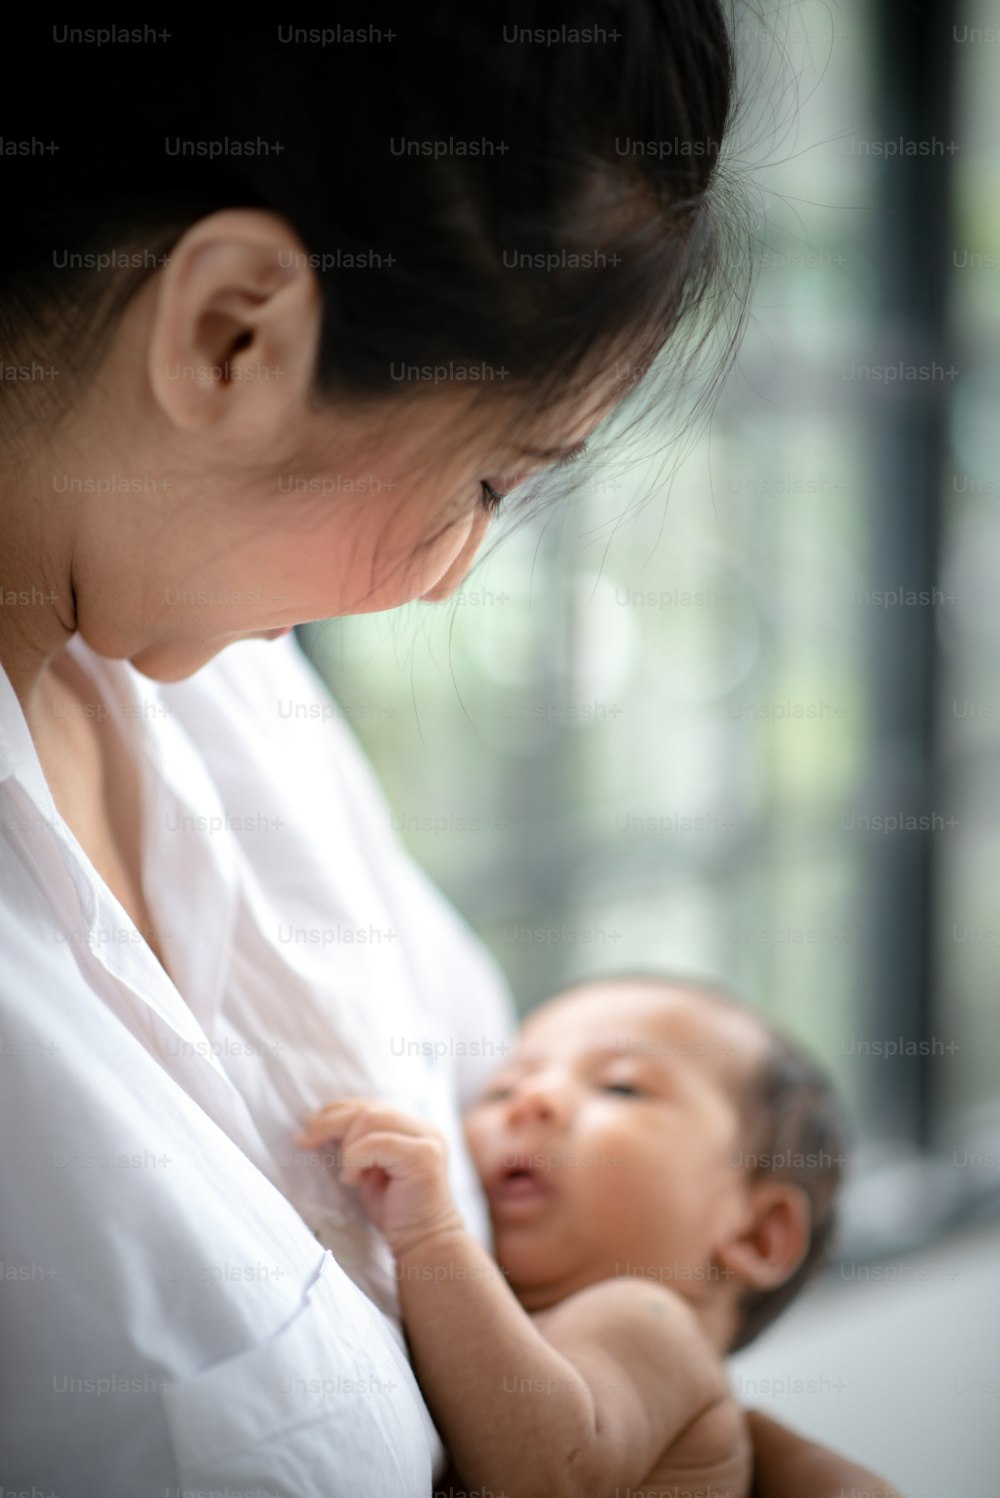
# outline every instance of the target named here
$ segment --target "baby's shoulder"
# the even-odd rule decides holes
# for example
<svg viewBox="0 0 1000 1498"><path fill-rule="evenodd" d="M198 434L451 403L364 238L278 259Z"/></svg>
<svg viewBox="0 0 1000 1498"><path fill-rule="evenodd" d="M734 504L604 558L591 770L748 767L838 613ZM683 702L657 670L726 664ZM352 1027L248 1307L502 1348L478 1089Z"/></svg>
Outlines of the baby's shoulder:
<svg viewBox="0 0 1000 1498"><path fill-rule="evenodd" d="M623 1275L596 1281L568 1295L550 1307L530 1314L540 1329L571 1316L576 1320L602 1319L611 1314L630 1320L634 1318L645 1322L652 1319L661 1324L663 1331L705 1341L692 1304L670 1286L655 1280Z"/></svg>
<svg viewBox="0 0 1000 1498"><path fill-rule="evenodd" d="M542 1335L571 1361L587 1384L606 1397L612 1410L617 1397L638 1407L638 1420L658 1458L641 1491L712 1491L742 1498L749 1490L749 1446L744 1416L730 1390L723 1360L704 1332L692 1304L670 1286L633 1276L597 1281L532 1317Z"/></svg>
<svg viewBox="0 0 1000 1498"><path fill-rule="evenodd" d="M571 1328L574 1337L588 1337L600 1342L627 1340L655 1352L656 1359L665 1358L675 1368L684 1368L684 1379L698 1409L707 1409L724 1401L729 1391L723 1362L706 1337L691 1303L669 1285L636 1277L624 1276L599 1281L571 1294L532 1318L546 1339L559 1344Z"/></svg>

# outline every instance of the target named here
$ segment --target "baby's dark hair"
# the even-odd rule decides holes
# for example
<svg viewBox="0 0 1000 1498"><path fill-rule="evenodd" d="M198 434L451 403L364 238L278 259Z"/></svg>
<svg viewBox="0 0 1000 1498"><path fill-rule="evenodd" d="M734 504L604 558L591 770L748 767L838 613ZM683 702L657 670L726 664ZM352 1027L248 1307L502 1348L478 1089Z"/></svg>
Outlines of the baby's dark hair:
<svg viewBox="0 0 1000 1498"><path fill-rule="evenodd" d="M793 1183L804 1190L810 1205L810 1231L807 1251L794 1273L774 1290L749 1292L742 1301L740 1323L730 1351L735 1352L749 1344L792 1302L806 1284L827 1263L836 1227L836 1197L843 1173L849 1135L844 1107L830 1077L799 1045L755 1013L769 1043L764 1063L754 1072L745 1095L744 1116L753 1148L746 1153L753 1174ZM716 995L726 1002L739 1003L721 988Z"/></svg>
<svg viewBox="0 0 1000 1498"><path fill-rule="evenodd" d="M756 1022L768 1042L765 1058L749 1077L740 1101L745 1130L744 1163L751 1174L791 1183L803 1189L810 1206L809 1243L802 1261L792 1275L774 1290L748 1292L743 1298L739 1323L729 1350L733 1353L745 1347L770 1325L827 1262L836 1228L836 1195L842 1178L850 1132L844 1107L830 1077L806 1051L723 984L669 973L636 972L603 976L572 987L579 988L610 982L679 990L738 1010Z"/></svg>

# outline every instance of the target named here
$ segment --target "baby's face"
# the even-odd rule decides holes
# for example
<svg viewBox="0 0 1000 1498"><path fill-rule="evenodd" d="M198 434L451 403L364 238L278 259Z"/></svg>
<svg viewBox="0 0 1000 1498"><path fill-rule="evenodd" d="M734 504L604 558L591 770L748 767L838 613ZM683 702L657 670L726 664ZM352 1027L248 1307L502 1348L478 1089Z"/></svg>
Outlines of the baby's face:
<svg viewBox="0 0 1000 1498"><path fill-rule="evenodd" d="M540 1309L599 1279L638 1274L669 1284L692 1300L710 1294L721 1273L713 1264L714 1251L734 1236L748 1215L748 1180L742 1160L741 1088L765 1055L767 1041L752 1016L676 988L610 982L562 995L527 1019L512 1057L466 1116L466 1136L490 1204L497 1260L528 1309Z"/></svg>

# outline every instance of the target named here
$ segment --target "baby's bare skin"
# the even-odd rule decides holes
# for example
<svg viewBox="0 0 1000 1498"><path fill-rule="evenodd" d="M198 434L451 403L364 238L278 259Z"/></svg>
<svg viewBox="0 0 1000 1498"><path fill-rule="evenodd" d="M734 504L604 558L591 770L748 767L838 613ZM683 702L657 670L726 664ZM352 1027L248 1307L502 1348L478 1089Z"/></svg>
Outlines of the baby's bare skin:
<svg viewBox="0 0 1000 1498"><path fill-rule="evenodd" d="M684 992L647 992L633 984L609 994L600 989L562 998L531 1016L509 1065L467 1118L467 1138L491 1206L498 1265L462 1225L448 1189L444 1143L426 1124L385 1105L363 1101L337 1103L315 1114L300 1142L308 1146L340 1140L344 1181L358 1186L365 1208L395 1251L401 1305L416 1372L466 1489L481 1487L510 1494L661 1493L673 1498L698 1491L747 1498L752 1464L746 1420L727 1386L723 1358L737 1328L742 1291L779 1282L796 1264L806 1241L801 1235L772 1263L757 1241L777 1201L785 1219L797 1187L757 1182L731 1162L742 1129L738 1085L764 1047L751 1017L710 1006Z"/></svg>
<svg viewBox="0 0 1000 1498"><path fill-rule="evenodd" d="M465 1232L448 1189L444 1141L421 1121L369 1100L337 1103L312 1115L299 1141L305 1148L340 1141L343 1180L357 1186L362 1203L396 1254L400 1299L416 1373L454 1461L443 1488L556 1498L574 1494L616 1494L618 1498L748 1498L837 1498L850 1489L901 1498L890 1484L736 1403L726 1381L723 1362L739 1326L745 1290L774 1288L794 1272L808 1240L808 1208L793 1185L751 1178L737 1165L746 1122L735 1102L764 1044L752 1016L656 981L627 980L572 991L530 1015L513 1056L466 1118L466 1138L490 1204L496 1260Z"/></svg>
<svg viewBox="0 0 1000 1498"><path fill-rule="evenodd" d="M745 1413L728 1387L722 1362L707 1343L690 1316L677 1318L666 1312L660 1295L672 1296L673 1292L650 1286L649 1315L663 1319L665 1333L671 1338L668 1356L675 1361L685 1378L690 1375L693 1383L700 1388L703 1375L710 1388L714 1377L717 1396L696 1412L665 1447L645 1477L637 1484L615 1484L631 1498L685 1498L689 1494L712 1494L714 1498L743 1498L751 1491L752 1453ZM547 1339L560 1336L560 1317L575 1315L572 1296L553 1311L538 1313L532 1318Z"/></svg>
<svg viewBox="0 0 1000 1498"><path fill-rule="evenodd" d="M466 1489L489 1488L515 1498L536 1494L543 1498L613 1492L681 1494L688 1490L713 1491L723 1498L747 1498L750 1478L749 1445L741 1413L729 1393L721 1363L701 1331L692 1309L671 1289L628 1277L597 1282L543 1312L527 1316L483 1246L463 1229L448 1188L443 1140L424 1123L392 1108L367 1102L344 1102L321 1110L301 1140L315 1146L336 1138L342 1142L342 1179L359 1187L367 1212L382 1229L395 1255L401 1307L417 1376Z"/></svg>

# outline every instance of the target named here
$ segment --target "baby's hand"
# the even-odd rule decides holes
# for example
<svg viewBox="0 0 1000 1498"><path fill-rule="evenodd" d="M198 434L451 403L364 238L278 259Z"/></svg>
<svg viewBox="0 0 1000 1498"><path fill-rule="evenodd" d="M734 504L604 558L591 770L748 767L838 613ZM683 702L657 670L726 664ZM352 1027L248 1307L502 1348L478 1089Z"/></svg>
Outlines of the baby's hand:
<svg viewBox="0 0 1000 1498"><path fill-rule="evenodd" d="M428 1123L387 1105L367 1100L348 1100L329 1105L307 1116L304 1130L294 1141L305 1148L316 1148L335 1139L341 1141L339 1175L344 1184L357 1186L366 1214L383 1232L397 1258L431 1236L464 1228L449 1189L446 1167L446 1144L440 1132Z"/></svg>

